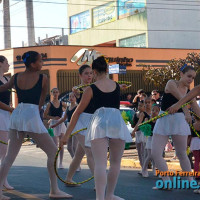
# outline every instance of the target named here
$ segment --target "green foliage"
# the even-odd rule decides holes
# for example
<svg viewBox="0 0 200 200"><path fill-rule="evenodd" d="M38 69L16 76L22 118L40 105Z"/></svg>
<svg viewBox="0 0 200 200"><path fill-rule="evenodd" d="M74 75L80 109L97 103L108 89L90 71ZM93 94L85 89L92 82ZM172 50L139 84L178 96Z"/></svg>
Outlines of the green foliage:
<svg viewBox="0 0 200 200"><path fill-rule="evenodd" d="M143 65L143 71L145 71L144 81L145 80L149 85L149 83L153 83L156 86L165 86L168 81L172 79L175 80L179 80L180 78L180 68L185 64L190 65L194 67L197 73L200 71L200 55L196 53L192 52L194 53L188 53L186 58L184 59L173 59L168 63L166 67L156 68L154 68L149 65Z"/></svg>

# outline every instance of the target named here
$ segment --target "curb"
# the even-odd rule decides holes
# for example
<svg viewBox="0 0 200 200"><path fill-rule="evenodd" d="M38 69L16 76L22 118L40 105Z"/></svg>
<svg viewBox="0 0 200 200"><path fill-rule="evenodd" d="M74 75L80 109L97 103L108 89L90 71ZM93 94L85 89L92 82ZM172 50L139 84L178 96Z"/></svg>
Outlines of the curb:
<svg viewBox="0 0 200 200"><path fill-rule="evenodd" d="M126 159L122 158L121 163L121 167L130 168L141 168L140 164L138 160ZM169 172L170 171L182 170L181 169L180 164L178 163L171 162L167 162ZM85 157L84 158L81 163L81 164L86 165L87 165L87 161Z"/></svg>

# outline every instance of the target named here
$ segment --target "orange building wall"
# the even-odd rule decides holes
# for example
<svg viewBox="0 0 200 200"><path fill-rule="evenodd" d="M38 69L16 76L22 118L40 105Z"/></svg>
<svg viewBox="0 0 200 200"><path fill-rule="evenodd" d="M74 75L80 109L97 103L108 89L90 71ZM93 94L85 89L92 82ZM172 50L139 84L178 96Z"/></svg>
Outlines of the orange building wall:
<svg viewBox="0 0 200 200"><path fill-rule="evenodd" d="M142 70L141 64L149 64L155 66L162 66L166 65L166 61L176 58L177 59L186 57L187 53L194 52L200 53L200 50L182 49L161 49L139 48L131 48L109 47L94 47L72 46L35 46L37 47L32 47L16 48L8 50L1 50L0 54L6 56L11 64L11 67L9 73L13 74L19 72L26 70L24 66L21 59L21 63L16 63L17 61L16 56L22 56L24 52L31 51L29 50L37 51L40 53L47 53L47 60L44 59L44 63L43 70L49 70L50 80L50 88L57 87L57 70L78 70L79 66L78 67L77 62L73 63L71 62L71 58L81 49L83 48L95 50L101 53L106 57L114 57L114 58L118 57L122 58L125 57L129 58L133 58L132 66L128 66L126 70ZM113 75L114 79L116 80L118 79L118 75ZM108 63L111 64L116 64L114 63Z"/></svg>

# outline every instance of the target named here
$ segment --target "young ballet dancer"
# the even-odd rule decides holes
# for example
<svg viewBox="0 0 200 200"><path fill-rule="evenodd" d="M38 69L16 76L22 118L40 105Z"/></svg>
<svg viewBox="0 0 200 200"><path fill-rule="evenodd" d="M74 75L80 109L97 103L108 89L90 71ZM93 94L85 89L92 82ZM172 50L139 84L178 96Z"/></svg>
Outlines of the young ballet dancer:
<svg viewBox="0 0 200 200"><path fill-rule="evenodd" d="M8 91L2 92L0 94L0 140L5 142L8 143L9 124L10 120L10 113L12 113L13 109L13 108L9 106L11 92L7 90ZM7 61L6 57L0 55L0 85L3 85L8 82L8 78L5 76L4 77L4 73L8 72L9 68L8 59ZM0 157L1 163L2 163L5 157L7 150L7 145L3 144L0 143ZM8 182L6 177L4 184L3 183L4 189L10 190L14 189Z"/></svg>
<svg viewBox="0 0 200 200"><path fill-rule="evenodd" d="M166 163L162 156L162 153L164 149L170 135L174 144L176 154L180 162L181 167L183 171L191 171L191 165L186 153L188 135L191 135L189 124L192 120L191 116L187 107L178 110L178 112L173 115L168 115L157 120L153 131L152 148L152 156L155 162L157 168L161 171L169 171ZM189 90L190 85L194 80L196 73L193 67L191 66L184 65L180 70L181 77L179 81L172 80L168 81L168 82L165 88L164 93L161 104L161 109L160 114L166 111L166 110L180 99L186 95ZM195 111L200 112L200 110L195 100L191 104L191 106ZM163 181L169 180L169 176L162 177ZM192 180L192 177L188 177L189 180ZM163 189L168 189L167 187ZM152 189L156 189L155 187Z"/></svg>
<svg viewBox="0 0 200 200"><path fill-rule="evenodd" d="M11 88L15 87L17 93L18 99L18 106L12 113L10 121L10 125L8 150L5 158L1 166L0 173L0 199L6 200L10 198L3 195L2 193L3 185L4 183L10 168L12 165L20 149L24 138L27 134L31 137L48 156L47 166L49 174L50 180L50 189L49 198L71 198L72 196L64 192L60 191L58 187L56 175L54 171L54 161L57 150L57 148L51 137L49 135L41 120L40 116L39 111L44 103L46 96L48 85L48 81L46 76L38 73L41 69L43 64L41 55L37 52L33 51L29 51L23 54L22 58L26 68L24 72L15 74L6 84L0 86L0 92L6 91Z"/></svg>
<svg viewBox="0 0 200 200"><path fill-rule="evenodd" d="M69 100L70 104L67 108L62 118L61 118L57 121L58 122L54 124L53 127L57 127L58 125L63 123L67 118L67 123L68 125L71 119L71 117L77 106L76 99L76 98L73 92L72 91L69 95ZM74 157L78 142L76 138L77 137L70 137L68 143L67 148L72 158Z"/></svg>
<svg viewBox="0 0 200 200"><path fill-rule="evenodd" d="M53 125L57 123L58 121L62 116L63 112L63 108L66 108L66 103L59 101L58 96L59 98L59 92L58 88L53 88L51 91L51 95L53 96L53 100L47 104L47 106L44 112L44 118L50 120L50 125ZM65 128L65 125L63 121L59 126L57 126L54 128L53 129L54 136L52 137L57 147L59 146L59 142L62 137L64 134L67 128L63 129L63 125ZM59 168L62 169L64 168L63 165L64 148L62 148L60 152L60 157Z"/></svg>
<svg viewBox="0 0 200 200"><path fill-rule="evenodd" d="M152 142L153 131L155 124L156 121L154 121L149 123L151 126L151 135L147 137L146 147L145 147L147 150L147 156L144 162L142 170L142 175L143 177L147 177L149 176L148 173L148 165L150 160L152 161L153 169L153 173L155 176L155 165L154 161L151 156ZM157 116L158 116L160 109L158 105L156 104L154 105L153 105L151 113L151 118L153 118ZM149 120L146 117L145 121Z"/></svg>
<svg viewBox="0 0 200 200"><path fill-rule="evenodd" d="M138 152L139 161L141 159L140 165L141 163L141 168L143 168L143 164L145 159L147 155L147 153L145 149L146 143L146 138L142 132L138 129L138 125L142 123L143 121L144 123L145 118L149 119L150 118L151 110L151 106L152 104L151 99L150 97L146 97L144 100L144 105L145 111L140 113L138 122L137 123L131 135L133 136L131 137L134 137L137 130L138 132L139 130L140 136L140 141L143 143L139 146L140 148L140 156ZM138 174L142 175L142 172L140 171L139 170Z"/></svg>
<svg viewBox="0 0 200 200"><path fill-rule="evenodd" d="M133 133L132 134L133 137L135 137L136 148L138 153L138 156L141 168L143 167L144 157L144 137L143 133L139 130L134 129ZM132 126L133 128L138 124L138 120L141 124L144 118L145 107L144 102L145 101L140 101L139 103L138 101L138 112L136 112L133 118L133 122Z"/></svg>
<svg viewBox="0 0 200 200"><path fill-rule="evenodd" d="M87 163L93 175L94 173L94 160L92 155L91 148L85 147L85 135L87 134L87 130L80 132L74 136L78 141L78 145L76 149L75 154L69 167L69 168L66 179L67 182L74 183L72 179L73 179L73 177L80 165L83 157L86 153L87 159ZM91 118L94 111L93 105L91 101L79 117L79 119L72 133L79 130L83 128L87 128L90 123ZM93 78L93 73L91 67L88 65L84 65L79 68L79 74L81 81L80 87L82 85L86 85L91 83ZM84 87L83 89L78 90L75 86L72 90L74 93L77 99L77 103L80 103L83 93L87 88L88 87ZM73 184L66 184L66 186L72 187L76 186L80 186L81 185Z"/></svg>
<svg viewBox="0 0 200 200"><path fill-rule="evenodd" d="M94 173L96 190L96 200L121 200L123 199L114 195L115 188L120 170L121 157L122 157L125 145L125 142L131 142L132 139L125 123L121 116L119 109L120 101L120 86L115 82L107 78L107 64L104 57L100 57L93 61L92 68L93 69L96 82L86 89L84 93L80 103L77 108L75 112L73 113L71 121L67 129L67 131L62 140L61 146L66 143L78 120L81 114L91 102L94 106L94 113L90 124L88 127L88 131L86 137L86 146L91 146L93 156L94 156L95 165L95 169ZM106 176L107 158L107 154L108 148L109 146L110 158L110 168ZM106 195L104 194L106 189Z"/></svg>

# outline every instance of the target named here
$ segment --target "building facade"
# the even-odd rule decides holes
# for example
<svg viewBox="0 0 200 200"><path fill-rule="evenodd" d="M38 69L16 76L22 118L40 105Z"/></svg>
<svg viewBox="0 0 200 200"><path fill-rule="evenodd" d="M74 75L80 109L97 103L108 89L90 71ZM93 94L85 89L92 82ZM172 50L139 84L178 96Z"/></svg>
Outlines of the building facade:
<svg viewBox="0 0 200 200"><path fill-rule="evenodd" d="M143 78L145 72L142 70L144 65L150 65L153 67L165 67L170 60L176 58L185 58L187 54L193 52L200 53L200 50L182 49L161 49L139 48L131 48L109 47L99 47L77 46L37 46L35 47L13 48L14 49L2 50L0 51L0 55L4 55L8 60L10 64L9 74L13 75L16 73L24 71L25 67L23 63L22 58L23 53L33 50L39 52L42 56L44 62L43 67L41 73L45 73L49 78L49 93L51 88L58 87L61 93L70 92L73 86L80 84L78 70L81 65L86 63L90 65L95 58L100 55L104 55L108 61L109 65L113 65L117 64L121 65L126 66L126 73L120 74L113 74L109 76L116 81L121 80L128 81L132 82L132 87L125 91L125 93L136 93L137 89L143 88L145 92L149 92L156 88L151 84L145 83ZM17 104L17 99L14 92L12 95L13 106ZM195 81L195 85L200 83L200 79L198 76ZM163 90L163 88L157 88L155 89Z"/></svg>
<svg viewBox="0 0 200 200"><path fill-rule="evenodd" d="M183 0L183 1L176 0L172 1L160 0L110 0L104 1L72 0L68 0L69 40L69 45L105 46L130 47L166 48L200 49L200 26L199 17L200 19L199 5L194 1Z"/></svg>

